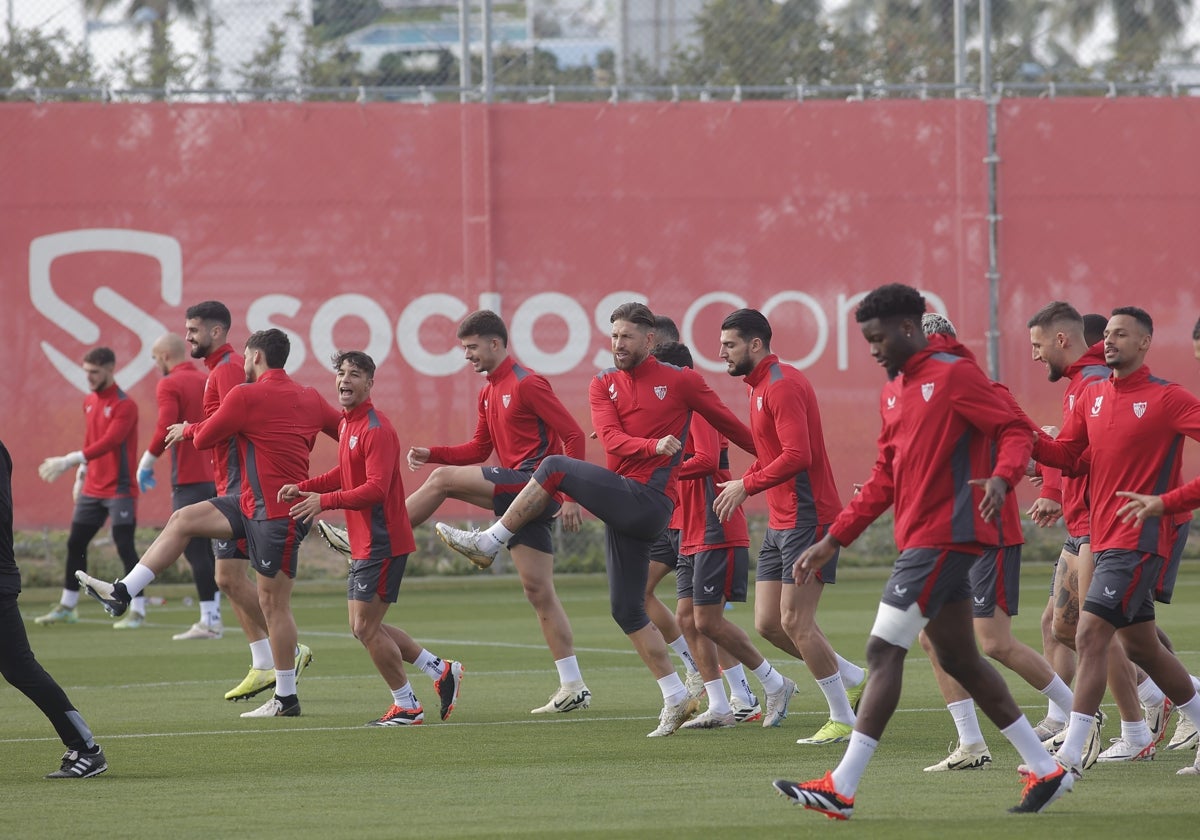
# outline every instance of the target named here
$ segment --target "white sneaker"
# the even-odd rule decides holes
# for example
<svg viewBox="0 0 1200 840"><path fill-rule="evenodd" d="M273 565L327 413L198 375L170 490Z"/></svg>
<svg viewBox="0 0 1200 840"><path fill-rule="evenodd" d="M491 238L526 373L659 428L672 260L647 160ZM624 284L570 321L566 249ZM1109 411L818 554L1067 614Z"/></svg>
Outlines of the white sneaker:
<svg viewBox="0 0 1200 840"><path fill-rule="evenodd" d="M992 761L989 749L985 743L980 742L973 744L966 745L959 743L949 753L947 758L933 765L924 768L924 772L939 772L957 770L980 769L987 769Z"/></svg>
<svg viewBox="0 0 1200 840"><path fill-rule="evenodd" d="M766 700L766 709L763 719L763 727L778 727L787 715L788 706L791 699L797 691L796 683L787 677L783 677L783 686L778 692L768 693Z"/></svg>
<svg viewBox="0 0 1200 840"><path fill-rule="evenodd" d="M693 706L694 702L685 697L680 703L672 705L665 704L660 714L659 724L657 728L646 736L648 737L664 737L672 735L678 729L694 710Z"/></svg>
<svg viewBox="0 0 1200 840"><path fill-rule="evenodd" d="M1167 748L1171 750L1190 749L1197 749L1197 745L1200 741L1200 734L1195 725L1186 715L1180 714L1175 732Z"/></svg>
<svg viewBox="0 0 1200 840"><path fill-rule="evenodd" d="M300 716L301 711L298 699L290 705L286 706L274 695L271 699L256 709L241 714L240 717L247 718L288 717Z"/></svg>
<svg viewBox="0 0 1200 840"><path fill-rule="evenodd" d="M212 640L221 639L223 636L223 625L219 622L211 625L200 622L196 622L187 630L172 636L172 640L200 640L205 639Z"/></svg>
<svg viewBox="0 0 1200 840"><path fill-rule="evenodd" d="M579 709L587 709L590 705L591 693L583 682L573 682L562 686L550 697L549 702L545 705L531 710L531 714L564 713Z"/></svg>
<svg viewBox="0 0 1200 840"><path fill-rule="evenodd" d="M1054 738L1061 733L1065 731L1066 725L1065 721L1060 721L1046 717L1034 727L1035 732L1040 740L1044 743Z"/></svg>
<svg viewBox="0 0 1200 840"><path fill-rule="evenodd" d="M1094 721L1083 751L1081 766L1084 770L1091 768L1098 760L1103 742L1102 737L1102 728L1107 719L1106 714L1102 711L1098 711L1095 716Z"/></svg>
<svg viewBox="0 0 1200 840"><path fill-rule="evenodd" d="M710 709L680 725L679 729L712 729L734 727L737 722L733 711L723 714L718 714Z"/></svg>
<svg viewBox="0 0 1200 840"><path fill-rule="evenodd" d="M440 522L435 524L435 530L445 544L457 552L464 555L473 564L479 568L484 569L489 568L499 553L499 546L490 551L482 549L479 544L480 538L483 532L476 529L469 531L453 528Z"/></svg>
<svg viewBox="0 0 1200 840"><path fill-rule="evenodd" d="M1101 762L1112 762L1154 760L1156 748L1153 742L1147 745L1139 746L1131 743L1122 737L1109 740L1112 746L1098 754L1096 761Z"/></svg>
<svg viewBox="0 0 1200 840"><path fill-rule="evenodd" d="M735 697L730 700L730 704L734 714L736 722L740 723L760 720L762 716L761 706L758 701L756 696L751 695L752 703L748 704L743 701L739 698Z"/></svg>
<svg viewBox="0 0 1200 840"><path fill-rule="evenodd" d="M351 554L351 548L346 530L330 524L322 520L317 520L316 525L317 532L331 548L349 558Z"/></svg>
<svg viewBox="0 0 1200 840"><path fill-rule="evenodd" d="M1162 703L1151 706L1143 705L1146 721L1151 733L1151 743L1157 747L1164 741L1168 724L1176 710L1170 700L1164 696Z"/></svg>

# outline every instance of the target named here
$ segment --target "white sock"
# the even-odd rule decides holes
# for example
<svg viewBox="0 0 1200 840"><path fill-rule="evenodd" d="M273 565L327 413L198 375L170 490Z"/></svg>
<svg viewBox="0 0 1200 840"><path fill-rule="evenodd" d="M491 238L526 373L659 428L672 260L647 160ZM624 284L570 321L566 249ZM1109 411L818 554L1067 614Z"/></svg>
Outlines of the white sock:
<svg viewBox="0 0 1200 840"><path fill-rule="evenodd" d="M406 681L404 685L399 688L391 691L393 702L395 705L405 709L416 709L420 705L416 698L410 682Z"/></svg>
<svg viewBox="0 0 1200 840"><path fill-rule="evenodd" d="M963 746L984 743L974 702L970 697L966 699L948 704L947 709L951 714L957 730L960 742Z"/></svg>
<svg viewBox="0 0 1200 840"><path fill-rule="evenodd" d="M835 790L841 795L847 797L854 797L862 776L878 745L878 741L856 731L852 733L844 756L836 769L831 772Z"/></svg>
<svg viewBox="0 0 1200 840"><path fill-rule="evenodd" d="M204 601L200 602L200 617L201 623L212 626L221 624L221 615L218 601L214 599L211 601Z"/></svg>
<svg viewBox="0 0 1200 840"><path fill-rule="evenodd" d="M276 669L276 680L275 695L281 697L291 696L297 694L296 683L296 671L294 667L286 670L280 670Z"/></svg>
<svg viewBox="0 0 1200 840"><path fill-rule="evenodd" d="M514 532L509 531L499 520L489 528L481 533L480 547L487 551L507 545L508 541L514 536Z"/></svg>
<svg viewBox="0 0 1200 840"><path fill-rule="evenodd" d="M1147 676L1137 687L1138 698L1145 706L1154 706L1162 704L1165 695L1153 680Z"/></svg>
<svg viewBox="0 0 1200 840"><path fill-rule="evenodd" d="M732 711L723 681L719 677L717 680L709 681L704 683L705 689L708 699L708 708L713 714L718 715L730 714Z"/></svg>
<svg viewBox="0 0 1200 840"><path fill-rule="evenodd" d="M1083 750L1095 721L1095 716L1071 711L1066 737L1057 754L1058 758L1068 767L1081 765Z"/></svg>
<svg viewBox="0 0 1200 840"><path fill-rule="evenodd" d="M865 670L851 661L847 660L835 652L839 670L844 686L851 687L859 686L865 677Z"/></svg>
<svg viewBox="0 0 1200 840"><path fill-rule="evenodd" d="M857 719L848 700L841 673L836 673L829 677L817 680L817 684L825 696L830 712L830 718L835 721L853 726Z"/></svg>
<svg viewBox="0 0 1200 840"><path fill-rule="evenodd" d="M1200 694L1200 678L1194 675L1188 674L1191 680L1194 688Z"/></svg>
<svg viewBox="0 0 1200 840"><path fill-rule="evenodd" d="M576 656L572 655L555 661L555 665L557 669L561 685L565 686L570 683L582 683L583 680Z"/></svg>
<svg viewBox="0 0 1200 840"><path fill-rule="evenodd" d="M1191 721L1195 725L1200 726L1200 694L1194 694L1190 700L1177 706L1177 710ZM1200 753L1199 751L1197 760L1200 761Z"/></svg>
<svg viewBox="0 0 1200 840"><path fill-rule="evenodd" d="M676 705L682 702L687 695L686 689L682 681L676 672L672 671L671 673L663 677L657 679L661 691L666 705Z"/></svg>
<svg viewBox="0 0 1200 840"><path fill-rule="evenodd" d="M668 646L680 657L684 664L688 674L699 671L697 667L685 637L682 634L673 641L668 642Z"/></svg>
<svg viewBox="0 0 1200 840"><path fill-rule="evenodd" d="M1050 700L1052 705L1062 709L1070 709L1073 704L1073 692L1056 673L1049 684L1039 691ZM1055 718L1061 720L1065 720L1065 715L1061 718Z"/></svg>
<svg viewBox="0 0 1200 840"><path fill-rule="evenodd" d="M440 677L444 668L442 660L423 648L420 653L412 664L432 679L436 680Z"/></svg>
<svg viewBox="0 0 1200 840"><path fill-rule="evenodd" d="M1140 717L1137 721L1121 721L1121 737L1131 745L1137 747L1144 747L1150 744L1152 737L1148 724L1144 717Z"/></svg>
<svg viewBox="0 0 1200 840"><path fill-rule="evenodd" d="M746 678L744 667L741 662L724 670L724 676L729 685L731 697L735 697L747 705L752 705L755 699Z"/></svg>
<svg viewBox="0 0 1200 840"><path fill-rule="evenodd" d="M132 597L137 597L156 577L155 572L143 564L139 563L120 581L124 584L128 593Z"/></svg>
<svg viewBox="0 0 1200 840"><path fill-rule="evenodd" d="M251 668L259 670L265 670L272 669L274 665L273 656L270 645L269 639L265 638L251 643L249 645L252 657L252 663Z"/></svg>
<svg viewBox="0 0 1200 840"><path fill-rule="evenodd" d="M762 684L765 691L770 694L780 690L783 685L783 677L771 665L768 660L764 658L763 662L756 668L752 669L752 673L759 679Z"/></svg>
<svg viewBox="0 0 1200 840"><path fill-rule="evenodd" d="M147 615L146 608L146 598L143 596L135 596L131 602L131 608L132 612L137 613L143 616Z"/></svg>
<svg viewBox="0 0 1200 840"><path fill-rule="evenodd" d="M60 604L67 609L72 609L77 607L80 596L80 592L63 589L60 598Z"/></svg>
<svg viewBox="0 0 1200 840"><path fill-rule="evenodd" d="M1056 765L1055 758L1049 754L1025 716L1021 715L1016 721L1001 731L1017 750L1026 766L1038 777L1043 777L1055 771Z"/></svg>
<svg viewBox="0 0 1200 840"><path fill-rule="evenodd" d="M1047 719L1059 722L1065 724L1069 716L1071 705L1069 704L1064 708L1052 700L1048 703Z"/></svg>

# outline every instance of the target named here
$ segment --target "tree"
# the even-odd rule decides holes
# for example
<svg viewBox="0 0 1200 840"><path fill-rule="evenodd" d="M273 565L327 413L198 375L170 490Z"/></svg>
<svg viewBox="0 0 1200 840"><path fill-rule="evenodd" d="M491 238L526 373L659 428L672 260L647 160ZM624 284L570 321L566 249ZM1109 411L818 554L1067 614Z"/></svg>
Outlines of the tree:
<svg viewBox="0 0 1200 840"><path fill-rule="evenodd" d="M92 87L98 84L90 57L80 44L72 44L62 29L48 35L35 30L26 30L9 26L7 40L0 52L0 89Z"/></svg>
<svg viewBox="0 0 1200 840"><path fill-rule="evenodd" d="M313 0L313 25L317 29L319 41L328 41L362 28L376 20L382 14L382 7L379 0Z"/></svg>
<svg viewBox="0 0 1200 840"><path fill-rule="evenodd" d="M1062 5L1056 17L1057 24L1078 39L1094 32L1100 24L1106 11L1110 14L1116 31L1112 42L1113 59L1106 70L1107 77L1116 80L1142 79L1152 75L1155 68L1184 31L1193 0L1075 0Z"/></svg>
<svg viewBox="0 0 1200 840"><path fill-rule="evenodd" d="M202 0L129 0L125 12L127 18L134 21L149 20L151 40L145 86L157 89L164 88L170 83L177 84L183 81L194 63L193 57L176 54L170 40L168 29L171 13L194 20L197 16ZM93 14L98 14L125 0L84 0L84 7ZM129 82L138 84L137 74L139 63L135 58L122 63Z"/></svg>

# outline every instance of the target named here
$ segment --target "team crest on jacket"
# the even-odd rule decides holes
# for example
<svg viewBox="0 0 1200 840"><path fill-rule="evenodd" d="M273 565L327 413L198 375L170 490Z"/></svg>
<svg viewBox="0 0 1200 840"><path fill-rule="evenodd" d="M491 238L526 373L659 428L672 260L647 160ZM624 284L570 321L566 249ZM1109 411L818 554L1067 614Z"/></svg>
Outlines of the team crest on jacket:
<svg viewBox="0 0 1200 840"><path fill-rule="evenodd" d="M921 386L921 392L923 399L927 402L930 400L934 392L935 384L933 383L923 383Z"/></svg>
<svg viewBox="0 0 1200 840"><path fill-rule="evenodd" d="M886 405L888 410L892 410L896 404L896 396L887 396Z"/></svg>
<svg viewBox="0 0 1200 840"><path fill-rule="evenodd" d="M1073 411L1075 403L1075 395L1068 395L1068 411Z"/></svg>
<svg viewBox="0 0 1200 840"><path fill-rule="evenodd" d="M659 400L663 400L667 393L667 386L663 385L654 386L654 392L656 396Z"/></svg>
<svg viewBox="0 0 1200 840"><path fill-rule="evenodd" d="M1091 416L1096 417L1100 415L1103 399L1103 395L1101 395L1096 397L1090 412Z"/></svg>
<svg viewBox="0 0 1200 840"><path fill-rule="evenodd" d="M511 395L505 393L502 397L502 403L504 408L508 408L510 404L511 400Z"/></svg>
<svg viewBox="0 0 1200 840"><path fill-rule="evenodd" d="M762 412L763 404L763 398L760 394L757 398L757 410Z"/></svg>
<svg viewBox="0 0 1200 840"><path fill-rule="evenodd" d="M1142 402L1135 402L1132 407L1136 417L1141 418L1145 414L1148 403L1144 401Z"/></svg>
<svg viewBox="0 0 1200 840"><path fill-rule="evenodd" d="M112 413L112 406L105 406L103 413L106 418L111 417Z"/></svg>
<svg viewBox="0 0 1200 840"><path fill-rule="evenodd" d="M349 449L353 450L356 446L358 441L358 435L351 435L348 442Z"/></svg>

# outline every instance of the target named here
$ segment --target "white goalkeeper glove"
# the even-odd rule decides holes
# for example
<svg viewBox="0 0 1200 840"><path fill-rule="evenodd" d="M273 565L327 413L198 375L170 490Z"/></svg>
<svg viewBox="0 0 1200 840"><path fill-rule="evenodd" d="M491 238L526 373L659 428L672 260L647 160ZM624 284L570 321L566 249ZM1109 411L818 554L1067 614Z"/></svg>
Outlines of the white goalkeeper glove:
<svg viewBox="0 0 1200 840"><path fill-rule="evenodd" d="M78 503L85 481L87 469L86 464L79 466L76 472L76 477L73 485L72 492L73 502Z"/></svg>
<svg viewBox="0 0 1200 840"><path fill-rule="evenodd" d="M73 451L64 456L46 458L39 467L39 475L45 482L52 482L58 478L70 468L83 465L87 462L81 451Z"/></svg>

